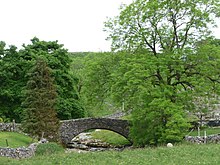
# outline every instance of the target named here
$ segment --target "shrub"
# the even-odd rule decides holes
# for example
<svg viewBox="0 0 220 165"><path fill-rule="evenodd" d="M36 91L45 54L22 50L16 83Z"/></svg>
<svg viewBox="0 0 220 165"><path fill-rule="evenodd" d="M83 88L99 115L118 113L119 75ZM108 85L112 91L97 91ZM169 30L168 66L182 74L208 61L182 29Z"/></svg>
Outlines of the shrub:
<svg viewBox="0 0 220 165"><path fill-rule="evenodd" d="M50 142L50 143L43 144L39 144L36 149L36 155L48 155L57 153L62 152L64 152L64 148L60 145L54 142Z"/></svg>
<svg viewBox="0 0 220 165"><path fill-rule="evenodd" d="M130 132L131 139L133 140L134 144L134 145L144 147L142 146L149 145L158 145L171 142L172 143L180 142L183 138L186 133L187 132L190 125L187 123L187 119L184 114L183 107L177 104L176 104L165 98L154 98L148 105L148 107L141 109L138 111L133 111L132 116L133 120L132 121L132 126Z"/></svg>

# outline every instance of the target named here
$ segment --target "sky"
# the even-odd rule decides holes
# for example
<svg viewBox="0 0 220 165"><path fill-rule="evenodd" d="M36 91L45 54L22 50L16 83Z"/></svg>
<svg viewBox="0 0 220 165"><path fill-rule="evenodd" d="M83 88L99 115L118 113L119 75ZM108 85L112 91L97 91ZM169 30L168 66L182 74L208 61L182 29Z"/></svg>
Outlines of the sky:
<svg viewBox="0 0 220 165"><path fill-rule="evenodd" d="M122 3L128 4L132 2L132 0L0 0L1 4L0 16L1 20L0 40L6 42L7 45L14 45L20 48L23 43L28 44L33 37L37 37L41 40L51 41L58 40L60 44L64 44L64 48L65 48L72 52L105 51L110 51L110 41L106 41L107 33L103 32L104 24L108 17L118 16L119 12L119 8ZM215 35L220 39L220 28L215 30Z"/></svg>

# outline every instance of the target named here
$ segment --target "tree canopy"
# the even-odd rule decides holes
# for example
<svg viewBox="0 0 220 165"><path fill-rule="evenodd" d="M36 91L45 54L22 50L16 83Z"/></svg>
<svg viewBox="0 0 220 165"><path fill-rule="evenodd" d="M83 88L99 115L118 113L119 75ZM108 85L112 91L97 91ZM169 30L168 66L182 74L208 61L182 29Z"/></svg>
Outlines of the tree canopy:
<svg viewBox="0 0 220 165"><path fill-rule="evenodd" d="M210 32L210 27L215 26L215 18L219 16L219 0L212 0L208 1L204 0L175 0L171 1L167 0L157 0L159 1L151 0L136 0L128 6L122 6L120 15L114 18L109 19L105 24L105 29L109 34L109 39L112 40L112 46L113 50L117 49L122 50L129 50L134 51L138 50L147 49L151 51L155 55L161 51L168 51L173 52L175 49L182 50L188 47L193 48L196 42L202 39L206 39Z"/></svg>
<svg viewBox="0 0 220 165"><path fill-rule="evenodd" d="M76 88L78 80L70 71L70 66L71 62L68 51L62 47L64 46L58 43L58 41L42 41L35 37L31 40L31 44L25 45L19 50L14 46L10 46L9 48L5 48L5 44L3 41L0 46L1 50L1 55L0 78L1 82L0 87L0 115L6 120L10 120L14 119L18 122L22 121L21 120L22 108L20 107L23 97L22 91L25 86L27 82L27 74L29 70L34 64L38 57L42 57L48 64L48 65L52 70L52 76L54 77L57 91L58 97L56 104L56 108L58 115L59 119L67 119L83 117L84 113L83 106L81 105L79 96Z"/></svg>

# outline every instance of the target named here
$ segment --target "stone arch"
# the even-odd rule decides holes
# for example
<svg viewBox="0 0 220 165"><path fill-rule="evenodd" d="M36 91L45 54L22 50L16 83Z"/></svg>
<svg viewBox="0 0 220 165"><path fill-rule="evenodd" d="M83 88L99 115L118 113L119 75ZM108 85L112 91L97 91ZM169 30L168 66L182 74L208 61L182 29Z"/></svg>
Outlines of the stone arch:
<svg viewBox="0 0 220 165"><path fill-rule="evenodd" d="M61 140L64 145L68 144L74 137L83 132L87 130L94 129L103 129L110 130L119 134L123 136L129 140L128 135L129 137L129 122L126 120L117 119L103 118L82 118L84 119L79 119L62 121L62 123L60 129L60 136Z"/></svg>

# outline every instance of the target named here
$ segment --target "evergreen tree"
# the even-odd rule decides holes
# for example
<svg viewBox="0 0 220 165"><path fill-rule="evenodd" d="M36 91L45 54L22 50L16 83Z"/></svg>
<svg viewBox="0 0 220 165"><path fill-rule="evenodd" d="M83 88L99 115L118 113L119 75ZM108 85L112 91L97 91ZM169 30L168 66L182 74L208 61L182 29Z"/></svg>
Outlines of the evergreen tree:
<svg viewBox="0 0 220 165"><path fill-rule="evenodd" d="M45 137L50 141L54 141L58 140L58 136L59 122L55 109L55 105L57 96L56 90L53 79L51 76L51 70L43 59L37 59L35 65L30 71L29 75L29 79L26 86L25 98L22 104L24 108L23 125L24 131L31 134L33 136L40 138L43 132Z"/></svg>

